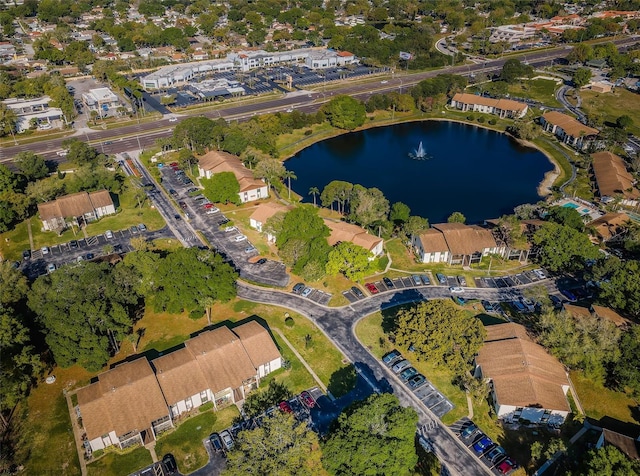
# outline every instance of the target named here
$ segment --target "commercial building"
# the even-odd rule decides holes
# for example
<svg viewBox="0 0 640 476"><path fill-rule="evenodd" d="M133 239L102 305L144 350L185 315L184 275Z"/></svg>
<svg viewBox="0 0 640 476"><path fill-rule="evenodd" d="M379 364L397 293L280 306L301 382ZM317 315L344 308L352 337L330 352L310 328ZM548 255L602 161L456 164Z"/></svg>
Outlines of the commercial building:
<svg viewBox="0 0 640 476"><path fill-rule="evenodd" d="M120 101L117 95L108 88L96 88L94 89L90 89L89 92L82 94L82 100L84 104L90 111L92 110L99 111L103 116L111 109L115 109L121 105Z"/></svg>
<svg viewBox="0 0 640 476"><path fill-rule="evenodd" d="M265 182L259 179L254 178L253 172L245 167L238 157L222 151L211 151L206 154L198 158L198 164L199 176L208 179L217 173L222 172L232 172L236 178L240 186L239 199L243 203L268 197L268 188Z"/></svg>
<svg viewBox="0 0 640 476"><path fill-rule="evenodd" d="M19 133L30 129L33 121L43 128L51 128L53 124L63 118L63 114L61 108L49 107L51 99L48 95L43 97L31 99L24 99L12 98L2 101L8 108L15 112L17 117L16 126L16 131Z"/></svg>
<svg viewBox="0 0 640 476"><path fill-rule="evenodd" d="M506 42L513 44L519 43L534 37L537 32L535 27L523 25L502 25L493 29L489 40L491 43Z"/></svg>

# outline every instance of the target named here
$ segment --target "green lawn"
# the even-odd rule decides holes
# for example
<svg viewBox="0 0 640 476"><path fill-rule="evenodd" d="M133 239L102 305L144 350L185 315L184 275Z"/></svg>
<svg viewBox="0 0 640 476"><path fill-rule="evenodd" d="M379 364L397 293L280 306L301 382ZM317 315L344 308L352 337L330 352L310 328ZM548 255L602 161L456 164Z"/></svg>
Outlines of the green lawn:
<svg viewBox="0 0 640 476"><path fill-rule="evenodd" d="M96 461L87 466L87 471L89 476L116 476L127 475L135 471L150 465L153 461L150 453L146 448L139 446L131 451L127 451L120 453L115 450L111 451Z"/></svg>
<svg viewBox="0 0 640 476"><path fill-rule="evenodd" d="M587 115L594 115L603 116L604 121L613 125L618 117L623 115L627 115L631 117L633 121L633 125L629 128L629 132L639 136L640 132L640 95L626 90L622 88L616 88L614 93L598 93L588 90L579 91L583 101L581 107Z"/></svg>
<svg viewBox="0 0 640 476"><path fill-rule="evenodd" d="M497 95L509 94L509 96L516 98L528 98L534 100L551 107L561 107L561 105L556 99L554 94L559 85L555 81L544 79L536 79L534 80L522 80L513 84L508 85L501 81L479 84L469 88L469 92L486 92Z"/></svg>
<svg viewBox="0 0 640 476"><path fill-rule="evenodd" d="M211 433L219 431L231 425L233 420L239 413L235 406L229 406L217 412L210 410L184 420L174 429L160 435L156 444L156 453L160 459L167 453L173 454L176 459L181 474L187 474L205 465L209 459L203 442Z"/></svg>

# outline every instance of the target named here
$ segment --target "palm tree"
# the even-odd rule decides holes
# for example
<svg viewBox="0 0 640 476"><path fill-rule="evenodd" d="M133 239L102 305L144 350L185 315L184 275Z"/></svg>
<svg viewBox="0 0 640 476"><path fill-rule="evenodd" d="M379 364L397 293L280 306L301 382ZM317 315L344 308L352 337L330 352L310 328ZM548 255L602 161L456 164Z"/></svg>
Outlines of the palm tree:
<svg viewBox="0 0 640 476"><path fill-rule="evenodd" d="M291 190L291 179L297 179L297 177L293 171L288 170L283 174L283 178L286 178L288 182L288 197L290 200Z"/></svg>
<svg viewBox="0 0 640 476"><path fill-rule="evenodd" d="M313 196L313 201L314 207L317 206L316 203L316 196L320 193L318 188L316 187L311 187L309 190L309 194Z"/></svg>

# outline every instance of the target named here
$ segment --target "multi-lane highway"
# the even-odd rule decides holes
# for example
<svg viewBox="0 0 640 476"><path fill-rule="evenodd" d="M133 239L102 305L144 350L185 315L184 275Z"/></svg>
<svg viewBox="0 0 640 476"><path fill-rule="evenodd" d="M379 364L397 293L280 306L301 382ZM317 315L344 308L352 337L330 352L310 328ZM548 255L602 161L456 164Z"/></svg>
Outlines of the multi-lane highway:
<svg viewBox="0 0 640 476"><path fill-rule="evenodd" d="M207 112L193 111L193 115L203 115L212 119L223 118L227 120L245 120L255 115L295 108L305 112L311 112L316 110L333 96L344 95L365 99L374 93L379 93L402 90L423 80L444 73L460 74L466 76L498 71L508 58L502 58L479 64L472 64L449 67L421 73L396 75L383 84L379 81L364 82L347 80L334 86L330 92L309 92L297 91L278 98L256 103L231 104L226 107ZM168 117L157 121L127 126L115 129L90 132L75 136L82 140L86 140L99 150L108 153L123 152L148 147L154 144L158 138L170 136L175 122L170 122ZM10 163L17 153L27 150L37 153L50 160L61 161L65 159L56 154L62 147L62 139L52 139L29 144L5 147L0 151L0 162ZM571 47L566 47L524 54L517 57L534 66L550 65L553 60L564 57L571 51ZM613 41L620 49L635 43L639 40L635 37L618 39Z"/></svg>

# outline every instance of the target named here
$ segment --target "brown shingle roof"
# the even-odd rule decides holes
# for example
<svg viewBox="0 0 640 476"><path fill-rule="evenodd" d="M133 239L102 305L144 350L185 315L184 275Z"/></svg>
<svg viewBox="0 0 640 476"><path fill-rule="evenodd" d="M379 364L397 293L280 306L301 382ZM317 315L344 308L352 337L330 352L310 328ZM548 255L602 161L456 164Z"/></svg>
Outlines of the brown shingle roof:
<svg viewBox="0 0 640 476"><path fill-rule="evenodd" d="M255 376L256 371L248 355L239 338L225 326L213 330L204 332L185 342L185 347L190 351L197 361L210 389L215 393L228 388L236 388L242 385L243 381Z"/></svg>
<svg viewBox="0 0 640 476"><path fill-rule="evenodd" d="M603 428L603 432L605 444L614 446L625 454L631 459L636 460L640 460L639 442L635 439L631 437Z"/></svg>
<svg viewBox="0 0 640 476"><path fill-rule="evenodd" d="M610 212L587 224L591 227L594 228L595 232L605 240L607 240L627 229L630 222L629 216L624 213Z"/></svg>
<svg viewBox="0 0 640 476"><path fill-rule="evenodd" d="M456 93L453 98L454 101L466 104L475 104L485 106L494 107L503 110L520 112L527 108L526 104L521 102L507 99L496 99L465 93Z"/></svg>
<svg viewBox="0 0 640 476"><path fill-rule="evenodd" d="M588 136L589 135L597 135L600 131L585 125L581 123L572 117L556 111L550 111L543 114L545 121L561 128L570 136L578 138L582 135Z"/></svg>
<svg viewBox="0 0 640 476"><path fill-rule="evenodd" d="M546 409L565 411L570 411L563 387L568 387L569 383L562 364L529 338L524 327L513 323L486 326L487 338L476 359L476 363L481 367L483 376L492 380L498 404L525 407L541 406Z"/></svg>
<svg viewBox="0 0 640 476"><path fill-rule="evenodd" d="M442 232L449 249L452 254L457 255L470 255L488 248L493 248L497 247L494 237L490 231L475 225L468 226L461 223L446 223L442 224L436 224L432 227Z"/></svg>
<svg viewBox="0 0 640 476"><path fill-rule="evenodd" d="M110 194L107 190L99 190L101 191L96 191L89 194L90 200L94 208L106 207L114 204L113 203Z"/></svg>
<svg viewBox="0 0 640 476"><path fill-rule="evenodd" d="M174 405L178 402L199 393L208 388L207 382L198 363L192 353L184 347L153 360L152 364L156 371L156 377L167 402L170 405Z"/></svg>
<svg viewBox="0 0 640 476"><path fill-rule="evenodd" d="M565 311L572 315L573 317L577 319L593 317L589 309L585 307L565 303L564 306Z"/></svg>
<svg viewBox="0 0 640 476"><path fill-rule="evenodd" d="M158 383L149 363L144 357L133 361L122 364L100 375L97 382L81 389L77 392L78 402L83 418L83 423L89 440L99 437L114 430L117 436L121 436L133 431L141 431L150 427L152 422L168 415L168 408L161 391Z"/></svg>
<svg viewBox="0 0 640 476"><path fill-rule="evenodd" d="M114 204L107 189L90 193L84 192L79 192L61 197L53 201L46 202L38 205L39 214L42 221L46 221L55 218L65 218L82 216L86 213L93 212L95 208Z"/></svg>
<svg viewBox="0 0 640 476"><path fill-rule="evenodd" d="M633 177L627 170L624 162L622 158L608 151L591 154L593 160L592 165L595 179L600 196L614 196L619 193L627 197L635 198L639 195L638 190L634 188L635 181Z"/></svg>
<svg viewBox="0 0 640 476"><path fill-rule="evenodd" d="M264 224L270 218L279 212L286 212L292 208L273 202L267 202L261 204L257 206L255 210L250 217L250 220L255 220L256 222Z"/></svg>
<svg viewBox="0 0 640 476"><path fill-rule="evenodd" d="M372 251L384 239L368 234L362 227L344 222L338 222L324 219L324 223L330 228L330 235L328 238L328 243L332 246L340 242L350 242L362 247L370 251Z"/></svg>
<svg viewBox="0 0 640 476"><path fill-rule="evenodd" d="M234 328L233 332L239 337L256 370L261 365L270 362L279 358L280 354L275 344L268 331L256 321L251 321Z"/></svg>
<svg viewBox="0 0 640 476"><path fill-rule="evenodd" d="M594 304L592 307L594 313L597 317L608 320L612 322L617 326L622 326L626 325L630 322L625 318L612 309Z"/></svg>
<svg viewBox="0 0 640 476"><path fill-rule="evenodd" d="M265 183L258 179L254 178L253 172L245 167L237 156L221 151L211 151L198 158L200 168L211 173L230 172L234 174L240 185L240 192L251 190L264 187Z"/></svg>
<svg viewBox="0 0 640 476"><path fill-rule="evenodd" d="M420 233L419 238L423 249L425 253L440 252L444 252L449 251L443 234L438 230L432 228L424 231Z"/></svg>

